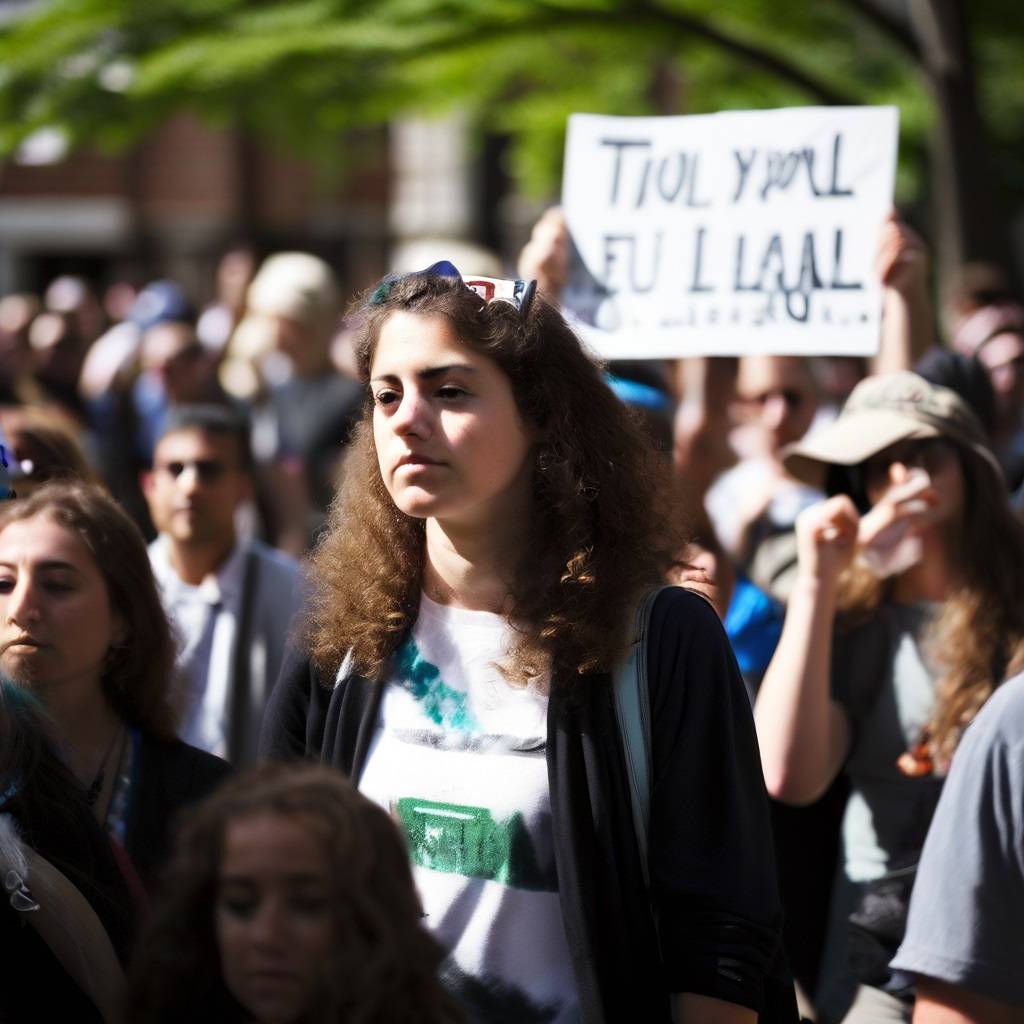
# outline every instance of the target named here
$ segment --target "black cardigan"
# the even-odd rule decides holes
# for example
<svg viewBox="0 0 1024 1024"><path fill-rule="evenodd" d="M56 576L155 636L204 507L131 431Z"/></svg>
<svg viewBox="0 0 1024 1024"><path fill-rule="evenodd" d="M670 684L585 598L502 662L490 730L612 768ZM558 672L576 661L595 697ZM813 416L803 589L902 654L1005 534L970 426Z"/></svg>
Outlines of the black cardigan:
<svg viewBox="0 0 1024 1024"><path fill-rule="evenodd" d="M584 1019L593 1024L626 1020L668 1021L669 992L696 992L743 1005L762 1013L761 1020L796 1020L796 1008L780 948L781 918L766 797L749 702L728 641L712 608L702 598L679 588L668 588L657 598L652 613L648 650L653 756L649 849L651 896L644 889L610 681L604 677L576 681L573 700L563 682L556 679L549 702L547 757L560 901ZM322 681L308 657L293 651L287 658L265 714L260 746L262 757L316 756L359 780L377 726L382 688L353 673Z"/></svg>
<svg viewBox="0 0 1024 1024"><path fill-rule="evenodd" d="M152 894L156 889L161 871L171 851L181 813L211 793L231 772L231 766L216 756L177 740L161 740L143 732L140 744L137 785L133 793L126 823L126 849L148 893Z"/></svg>

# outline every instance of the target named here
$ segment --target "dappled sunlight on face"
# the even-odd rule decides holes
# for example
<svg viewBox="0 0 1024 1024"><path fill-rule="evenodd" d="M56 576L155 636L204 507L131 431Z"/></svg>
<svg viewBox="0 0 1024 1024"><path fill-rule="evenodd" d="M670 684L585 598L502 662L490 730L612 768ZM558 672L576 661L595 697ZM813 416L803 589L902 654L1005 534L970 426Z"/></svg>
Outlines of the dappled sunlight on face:
<svg viewBox="0 0 1024 1024"><path fill-rule="evenodd" d="M529 500L531 436L518 411L509 380L496 363L457 338L444 317L395 312L385 323L375 350L370 374L374 403L374 437L382 479L397 507L409 515L487 528L503 520L509 507L522 508Z"/></svg>

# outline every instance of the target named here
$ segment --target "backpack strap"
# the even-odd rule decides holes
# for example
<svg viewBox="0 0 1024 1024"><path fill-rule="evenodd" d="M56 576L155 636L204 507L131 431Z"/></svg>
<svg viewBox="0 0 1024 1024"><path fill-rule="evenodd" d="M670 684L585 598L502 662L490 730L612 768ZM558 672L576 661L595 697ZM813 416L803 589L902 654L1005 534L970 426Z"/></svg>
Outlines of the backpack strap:
<svg viewBox="0 0 1024 1024"><path fill-rule="evenodd" d="M649 889L648 840L650 809L651 745L650 701L647 667L647 642L651 611L656 598L665 587L657 587L642 595L635 610L633 639L625 657L616 668L613 675L616 717L625 758L632 814L645 888Z"/></svg>
<svg viewBox="0 0 1024 1024"><path fill-rule="evenodd" d="M228 697L227 760L234 766L253 764L256 758L255 740L259 730L259 716L253 722L254 712L258 715L262 713L262 706L253 708L251 661L256 596L260 583L260 566L258 552L251 546L246 554L242 571L241 603L237 618L232 657L231 689Z"/></svg>

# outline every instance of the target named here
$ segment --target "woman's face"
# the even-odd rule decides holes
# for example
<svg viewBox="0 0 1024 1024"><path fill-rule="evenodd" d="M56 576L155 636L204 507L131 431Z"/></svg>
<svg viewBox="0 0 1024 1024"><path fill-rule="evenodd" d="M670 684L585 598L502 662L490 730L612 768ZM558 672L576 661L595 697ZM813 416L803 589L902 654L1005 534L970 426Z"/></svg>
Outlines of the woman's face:
<svg viewBox="0 0 1024 1024"><path fill-rule="evenodd" d="M374 407L374 437L381 475L396 506L408 515L460 525L485 528L527 507L530 492L532 436L517 407L509 380L495 362L458 340L445 317L396 312L389 317L379 335L370 370Z"/></svg>
<svg viewBox="0 0 1024 1024"><path fill-rule="evenodd" d="M817 407L817 399L814 382L804 360L798 357L774 356L746 356L740 360L736 385L737 405L741 421L754 426L759 430L770 452L777 452L783 447L802 438L812 423Z"/></svg>
<svg viewBox="0 0 1024 1024"><path fill-rule="evenodd" d="M43 514L30 518L11 522L0 533L0 669L10 678L55 694L76 689L83 695L98 694L107 652L121 630L119 619L112 611L106 582L84 540L74 531L65 528Z"/></svg>
<svg viewBox="0 0 1024 1024"><path fill-rule="evenodd" d="M964 483L963 472L955 445L944 438L930 438L905 440L893 445L867 460L862 467L867 495L871 504L875 505L891 487L903 483L913 469L922 469L928 474L935 497L935 502L927 518L933 524L957 522L963 511L964 497Z"/></svg>
<svg viewBox="0 0 1024 1024"><path fill-rule="evenodd" d="M1024 335L1013 332L1003 332L987 342L978 350L977 357L987 370L995 393L997 407L1002 418L1016 422L1024 405Z"/></svg>
<svg viewBox="0 0 1024 1024"><path fill-rule="evenodd" d="M302 1018L313 1005L320 987L319 980L336 940L329 898L331 884L325 845L303 818L264 811L229 822L225 831L215 914L216 933L225 985L257 1024L292 1024Z"/></svg>

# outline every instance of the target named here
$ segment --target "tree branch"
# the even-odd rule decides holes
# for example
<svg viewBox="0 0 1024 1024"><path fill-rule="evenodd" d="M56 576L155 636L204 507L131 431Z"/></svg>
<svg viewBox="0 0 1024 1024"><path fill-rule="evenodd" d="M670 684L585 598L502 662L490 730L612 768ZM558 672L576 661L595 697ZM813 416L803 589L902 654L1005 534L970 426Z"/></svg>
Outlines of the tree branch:
<svg viewBox="0 0 1024 1024"><path fill-rule="evenodd" d="M922 61L922 51L918 40L909 22L900 20L875 0L839 0L843 4L851 8L872 23L901 48L919 63Z"/></svg>
<svg viewBox="0 0 1024 1024"><path fill-rule="evenodd" d="M665 10L644 2L630 3L629 17L633 27L646 23L651 28L696 37L721 48L741 60L794 85L824 105L854 105L862 101L772 52L689 15ZM622 11L568 9L547 4L541 1L534 4L537 13L513 24L506 23L496 27L480 22L470 28L437 38L431 45L431 52L455 49L494 37L496 31L506 38L517 35L533 36L554 29L586 25L622 28Z"/></svg>
<svg viewBox="0 0 1024 1024"><path fill-rule="evenodd" d="M644 3L642 10L650 20L688 35L694 36L716 45L743 61L793 84L826 105L855 105L861 101L773 52L748 41L739 38L698 18L680 12L670 11Z"/></svg>

